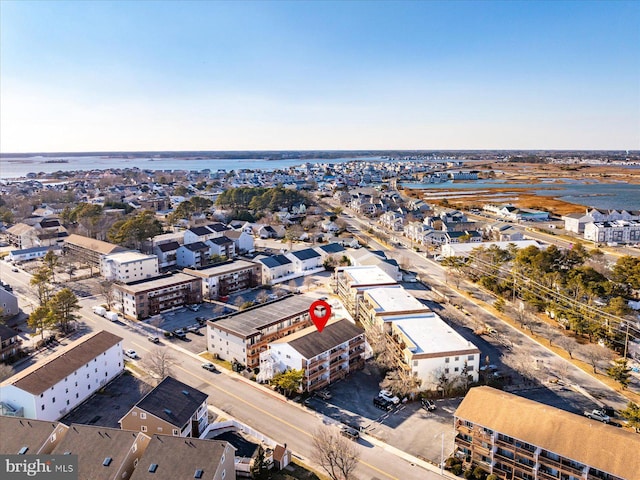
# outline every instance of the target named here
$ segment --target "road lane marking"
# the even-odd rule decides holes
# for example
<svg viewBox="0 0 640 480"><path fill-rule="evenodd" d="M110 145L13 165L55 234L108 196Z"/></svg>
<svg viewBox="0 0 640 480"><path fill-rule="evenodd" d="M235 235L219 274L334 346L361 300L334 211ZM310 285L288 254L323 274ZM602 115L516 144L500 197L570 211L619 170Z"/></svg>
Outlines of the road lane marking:
<svg viewBox="0 0 640 480"><path fill-rule="evenodd" d="M263 409L251 403L245 399L226 390L220 387L208 380L181 366L177 366L177 368L220 391L234 398L273 419L288 426L289 427L313 439L313 435L306 430L304 430L288 422L266 410ZM375 466L368 463L361 459L357 460L364 465L393 480L400 480Z"/></svg>

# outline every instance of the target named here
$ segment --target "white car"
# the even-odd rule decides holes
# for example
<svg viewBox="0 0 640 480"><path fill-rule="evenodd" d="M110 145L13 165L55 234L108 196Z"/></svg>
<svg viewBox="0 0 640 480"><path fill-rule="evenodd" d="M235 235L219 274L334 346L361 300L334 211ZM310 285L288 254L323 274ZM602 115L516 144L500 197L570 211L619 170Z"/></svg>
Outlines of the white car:
<svg viewBox="0 0 640 480"><path fill-rule="evenodd" d="M391 402L395 405L399 404L400 403L400 399L396 396L393 395L391 391L385 390L381 390L378 396L383 399L387 401Z"/></svg>
<svg viewBox="0 0 640 480"><path fill-rule="evenodd" d="M128 349L124 351L124 355L132 359L138 359L139 357L135 350L131 349Z"/></svg>

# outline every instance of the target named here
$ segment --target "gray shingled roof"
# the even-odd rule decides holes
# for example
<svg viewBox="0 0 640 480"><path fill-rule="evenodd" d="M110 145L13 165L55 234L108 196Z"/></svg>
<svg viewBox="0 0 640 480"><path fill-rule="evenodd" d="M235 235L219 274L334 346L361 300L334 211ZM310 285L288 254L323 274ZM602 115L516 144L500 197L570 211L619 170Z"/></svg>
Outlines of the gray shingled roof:
<svg viewBox="0 0 640 480"><path fill-rule="evenodd" d="M260 329L285 319L305 313L308 313L309 308L315 299L304 295L294 295L280 300L269 303L262 306L245 311L238 312L217 320L210 321L210 325L215 328L219 328L233 332L242 337L247 338L257 334Z"/></svg>
<svg viewBox="0 0 640 480"><path fill-rule="evenodd" d="M208 397L208 395L171 377L167 377L136 404L137 407L171 424L181 428L187 423L197 410Z"/></svg>
<svg viewBox="0 0 640 480"><path fill-rule="evenodd" d="M364 333L364 330L344 318L336 322L326 325L321 334L315 327L310 327L307 334L303 336L301 331L300 337L287 342L285 336L281 341L290 345L306 359L310 359L324 352L328 351L345 342L355 337Z"/></svg>
<svg viewBox="0 0 640 480"><path fill-rule="evenodd" d="M213 480L216 471L228 446L229 450L226 455L233 456L234 449L227 442L214 440L153 435L149 443L132 474L129 480L149 480L182 479L190 480L194 479L196 470L202 470L202 480ZM235 471L227 472L227 478L235 478ZM153 464L157 465L154 473L150 472L149 467Z"/></svg>
<svg viewBox="0 0 640 480"><path fill-rule="evenodd" d="M191 251L199 251L208 250L209 248L205 243L198 241L200 242L195 242L190 244L186 244L182 246Z"/></svg>
<svg viewBox="0 0 640 480"><path fill-rule="evenodd" d="M211 231L211 230L204 226L201 226L197 227L192 227L188 230L198 236L209 235L214 232Z"/></svg>
<svg viewBox="0 0 640 480"><path fill-rule="evenodd" d="M158 245L157 248L162 252L166 252L176 250L180 247L179 243L175 241L171 241L173 242L170 242Z"/></svg>
<svg viewBox="0 0 640 480"><path fill-rule="evenodd" d="M35 454L39 452L42 447L46 445L50 435L61 425L57 422L30 419L0 415L0 432L11 432L11 434L6 434L0 435L0 453L5 454L18 454L21 448L28 447L27 454Z"/></svg>
<svg viewBox="0 0 640 480"><path fill-rule="evenodd" d="M61 441L54 449L52 454L61 455L67 452L74 455L78 455L78 470L76 479L109 480L114 479L140 433L113 428L83 425L79 424L72 424ZM108 466L103 465L107 456L112 459Z"/></svg>
<svg viewBox="0 0 640 480"><path fill-rule="evenodd" d="M58 356L49 360L44 365L35 365L4 381L34 395L39 395L93 359L123 340L122 338L106 331L101 331L64 351Z"/></svg>

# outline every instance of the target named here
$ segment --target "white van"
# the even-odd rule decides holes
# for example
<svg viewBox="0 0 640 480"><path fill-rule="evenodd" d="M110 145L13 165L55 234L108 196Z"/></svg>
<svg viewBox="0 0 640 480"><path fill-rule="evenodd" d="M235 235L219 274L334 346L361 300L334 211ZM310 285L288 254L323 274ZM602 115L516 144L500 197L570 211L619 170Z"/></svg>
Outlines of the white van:
<svg viewBox="0 0 640 480"><path fill-rule="evenodd" d="M93 308L93 312L98 315L101 316L106 316L104 315L108 312L107 311L104 307L100 306L94 306Z"/></svg>
<svg viewBox="0 0 640 480"><path fill-rule="evenodd" d="M110 311L105 313L104 317L109 320L113 322L118 320L118 315L116 312L112 312Z"/></svg>

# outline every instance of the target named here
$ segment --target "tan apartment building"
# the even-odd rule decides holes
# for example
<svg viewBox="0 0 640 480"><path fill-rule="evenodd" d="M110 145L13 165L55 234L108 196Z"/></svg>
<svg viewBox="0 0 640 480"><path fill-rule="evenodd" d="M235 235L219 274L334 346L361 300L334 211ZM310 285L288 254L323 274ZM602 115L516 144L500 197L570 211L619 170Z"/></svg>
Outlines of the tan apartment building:
<svg viewBox="0 0 640 480"><path fill-rule="evenodd" d="M119 422L122 429L136 431L152 435L156 434L185 437L199 437L208 425L207 402L208 395L171 377L167 377L151 391L146 395L123 416Z"/></svg>
<svg viewBox="0 0 640 480"><path fill-rule="evenodd" d="M470 390L454 414L456 434L454 454L463 460L465 465L477 465L501 479L546 480L636 480L640 478L640 436L631 432L486 386L480 386Z"/></svg>
<svg viewBox="0 0 640 480"><path fill-rule="evenodd" d="M11 432L11 434L4 434L0 435L0 454L27 454L31 455L38 454L50 454L59 443L64 436L69 427L61 423L41 420L27 419L19 417L5 416L3 413L0 417L0 432Z"/></svg>
<svg viewBox="0 0 640 480"><path fill-rule="evenodd" d="M315 298L304 295L292 295L279 300L245 310L208 322L207 329L207 350L222 359L239 362L249 367L258 367L261 352L267 349L268 343L307 327L313 324L309 314L309 309Z"/></svg>
<svg viewBox="0 0 640 480"><path fill-rule="evenodd" d="M349 373L364 367L365 341L364 330L344 318L331 320L325 327L322 332L318 332L315 326L308 327L269 343L268 349L260 354L260 373L258 380L270 380L276 374L289 369L304 369L303 387L305 391L314 391L343 378Z"/></svg>
<svg viewBox="0 0 640 480"><path fill-rule="evenodd" d="M158 435L153 435L130 480L158 480L162 479L211 480L235 480L235 449L228 442L216 440L210 440L191 438L187 440L183 438Z"/></svg>
<svg viewBox="0 0 640 480"><path fill-rule="evenodd" d="M202 278L202 298L213 299L259 286L262 282L262 268L261 264L242 260L235 260L235 261L197 269L184 268L183 273L197 277Z"/></svg>
<svg viewBox="0 0 640 480"><path fill-rule="evenodd" d="M100 260L103 255L129 251L129 250L118 245L84 236L75 234L72 234L65 238L63 249L66 254L74 257L79 261L98 269L100 268Z"/></svg>
<svg viewBox="0 0 640 480"><path fill-rule="evenodd" d="M74 472L75 478L97 480L128 480L131 476L150 440L149 436L139 433L126 432L115 428L73 424L68 429L62 439L52 452L53 455L78 455L78 472Z"/></svg>
<svg viewBox="0 0 640 480"><path fill-rule="evenodd" d="M118 300L122 305L122 312L125 318L132 319L144 319L168 310L186 305L201 303L202 295L201 278L183 273L176 273L139 281L128 284L117 284L113 287Z"/></svg>

